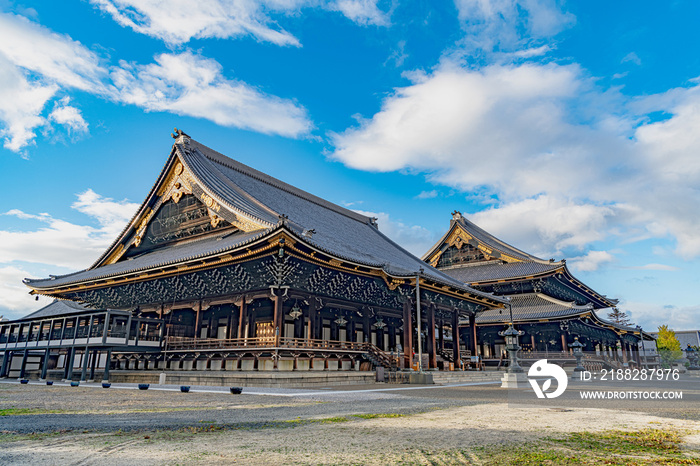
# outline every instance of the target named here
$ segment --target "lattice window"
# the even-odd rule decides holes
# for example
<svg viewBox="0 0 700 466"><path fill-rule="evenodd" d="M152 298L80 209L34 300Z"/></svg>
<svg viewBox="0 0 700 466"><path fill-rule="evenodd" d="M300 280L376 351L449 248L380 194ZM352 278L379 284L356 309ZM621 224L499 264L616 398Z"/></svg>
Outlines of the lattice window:
<svg viewBox="0 0 700 466"><path fill-rule="evenodd" d="M225 228L230 226L229 222L222 220L213 227L206 206L193 195L184 195L177 204L173 200L169 200L161 206L156 215L150 222L141 244L137 247L130 250L127 256L133 256L162 245L169 244L185 239L205 234L211 231Z"/></svg>
<svg viewBox="0 0 700 466"><path fill-rule="evenodd" d="M471 262L488 260L481 250L469 244L463 244L461 248L458 248L454 245L449 247L440 257L437 264L437 268L451 266Z"/></svg>

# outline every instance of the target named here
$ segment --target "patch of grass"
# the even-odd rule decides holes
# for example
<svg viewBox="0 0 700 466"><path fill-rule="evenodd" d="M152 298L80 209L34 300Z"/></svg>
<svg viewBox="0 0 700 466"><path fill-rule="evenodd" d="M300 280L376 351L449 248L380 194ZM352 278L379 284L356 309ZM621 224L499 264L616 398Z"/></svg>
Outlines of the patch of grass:
<svg viewBox="0 0 700 466"><path fill-rule="evenodd" d="M0 444L3 443L19 441L42 441L50 438L59 436L64 434L68 431L64 430L52 432L44 433L37 433L21 434L15 433L11 431L0 431Z"/></svg>
<svg viewBox="0 0 700 466"><path fill-rule="evenodd" d="M5 408L0 410L0 416L28 415L41 414L49 414L66 413L66 411L60 410L52 410L36 408Z"/></svg>
<svg viewBox="0 0 700 466"><path fill-rule="evenodd" d="M366 414L357 414L352 416L364 419L389 418L394 418L405 417L405 414L391 413L370 413Z"/></svg>
<svg viewBox="0 0 700 466"><path fill-rule="evenodd" d="M679 453L682 440L682 432L675 430L648 428L638 431L629 431L613 430L596 433L587 432L573 433L562 439L549 439L552 441L570 447L576 447L601 453L624 454L634 453L663 455L669 453Z"/></svg>
<svg viewBox="0 0 700 466"><path fill-rule="evenodd" d="M672 465L700 464L700 458L697 454L685 451L681 448L683 435L689 433L671 429L659 429L648 428L637 431L612 430L594 433L590 432L570 433L561 438L552 438L520 445L491 447L478 447L472 451L483 463L491 465L509 465L513 464L524 465L596 465L600 464L625 466Z"/></svg>

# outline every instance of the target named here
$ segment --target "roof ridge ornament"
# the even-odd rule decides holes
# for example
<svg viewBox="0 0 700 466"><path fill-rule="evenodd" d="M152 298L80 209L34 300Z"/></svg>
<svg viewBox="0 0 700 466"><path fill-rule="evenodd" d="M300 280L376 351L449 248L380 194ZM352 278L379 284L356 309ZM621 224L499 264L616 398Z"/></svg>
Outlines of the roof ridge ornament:
<svg viewBox="0 0 700 466"><path fill-rule="evenodd" d="M283 225L283 226L288 224L288 216L285 214L280 214L278 217L279 220L278 225Z"/></svg>
<svg viewBox="0 0 700 466"><path fill-rule="evenodd" d="M378 218L376 217L369 217L369 224L374 227L377 228L378 228Z"/></svg>
<svg viewBox="0 0 700 466"><path fill-rule="evenodd" d="M460 211L454 210L451 215L453 220L458 220L462 218L462 215Z"/></svg>
<svg viewBox="0 0 700 466"><path fill-rule="evenodd" d="M183 145L188 145L190 141L190 136L188 135L183 131L177 128L174 128L174 132L170 135L176 140L176 143L185 144Z"/></svg>

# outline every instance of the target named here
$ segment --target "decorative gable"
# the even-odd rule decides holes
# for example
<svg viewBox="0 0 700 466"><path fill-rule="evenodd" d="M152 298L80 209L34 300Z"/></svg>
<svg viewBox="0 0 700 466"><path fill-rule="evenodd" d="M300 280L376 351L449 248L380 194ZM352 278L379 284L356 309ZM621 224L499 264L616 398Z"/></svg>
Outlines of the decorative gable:
<svg viewBox="0 0 700 466"><path fill-rule="evenodd" d="M115 263L151 250L225 229L229 229L233 232L240 230L247 232L267 228L269 225L263 225L237 211L232 211L215 199L215 194L198 180L181 160L174 148L169 170L152 192L151 196L143 203L140 213L123 233L104 259L95 264L93 268Z"/></svg>

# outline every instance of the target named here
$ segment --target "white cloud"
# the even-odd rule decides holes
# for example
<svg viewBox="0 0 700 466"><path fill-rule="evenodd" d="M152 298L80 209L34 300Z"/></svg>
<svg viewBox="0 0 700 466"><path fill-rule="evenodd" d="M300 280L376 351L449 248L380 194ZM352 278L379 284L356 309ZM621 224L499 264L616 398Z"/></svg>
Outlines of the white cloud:
<svg viewBox="0 0 700 466"><path fill-rule="evenodd" d="M75 133L87 133L87 124L76 107L66 105L68 100L61 100L50 115L45 116L44 111L48 103L62 89L78 89L98 94L106 92L102 81L107 72L100 64L97 55L78 42L65 35L59 35L21 16L0 13L0 125L0 134L4 139L4 147L16 152L33 143L38 128L57 123L65 126Z"/></svg>
<svg viewBox="0 0 700 466"><path fill-rule="evenodd" d="M32 274L24 269L12 266L5 267L0 267L0 293L3 298L0 307L0 316L11 319L17 319L31 312L51 303L52 299L45 297L39 297L38 301L34 296L30 296L28 288L23 284L22 280Z"/></svg>
<svg viewBox="0 0 700 466"><path fill-rule="evenodd" d="M21 16L0 13L0 54L19 67L36 73L50 81L69 88L75 88L91 92L98 92L102 87L102 80L107 71L100 64L97 55L78 42L65 35L56 34L48 29Z"/></svg>
<svg viewBox="0 0 700 466"><path fill-rule="evenodd" d="M414 197L417 199L429 199L434 198L438 196L438 194L437 190L433 190L429 191L423 191L416 196Z"/></svg>
<svg viewBox="0 0 700 466"><path fill-rule="evenodd" d="M638 55L634 52L631 52L625 56L621 61L621 63L631 62L637 65L641 65L641 60Z"/></svg>
<svg viewBox="0 0 700 466"><path fill-rule="evenodd" d="M460 189L489 194L499 200L495 207L473 218L498 235L501 230L516 238L520 248L549 255L570 248L585 250L594 242L614 238L623 241L637 241L648 238L674 238L677 254L689 259L700 255L700 216L690 214L700 205L700 132L700 86L696 85L630 101L613 90L604 90L576 65L547 64L492 65L477 69L465 69L447 60L432 73L411 73L412 85L398 89L383 102L380 112L340 134L330 134L336 150L331 156L354 168L372 171L404 170L425 173L428 181ZM663 121L644 122L644 114L659 110L670 116Z"/></svg>
<svg viewBox="0 0 700 466"><path fill-rule="evenodd" d="M588 272L597 270L604 264L615 261L615 257L607 251L590 251L583 256L572 257L569 262L573 270Z"/></svg>
<svg viewBox="0 0 700 466"><path fill-rule="evenodd" d="M677 267L663 264L653 263L649 263L651 264L646 264L642 266L623 267L625 268L635 270L650 270L671 271L676 271L681 270Z"/></svg>
<svg viewBox="0 0 700 466"><path fill-rule="evenodd" d="M40 264L49 264L53 266L72 269L83 269L91 265L112 242L134 213L138 205L124 201L118 202L108 198L104 198L89 190L79 195L72 207L90 216L98 223L97 227L89 225L71 223L64 220L54 218L48 214L33 215L14 208L3 215L11 215L20 219L40 221L44 226L30 231L0 230L0 264L8 264L19 261Z"/></svg>
<svg viewBox="0 0 700 466"><path fill-rule="evenodd" d="M80 111L78 108L68 105L71 100L65 96L49 115L48 119L66 127L73 131L75 133L84 133L88 132L88 123L84 120Z"/></svg>
<svg viewBox="0 0 700 466"><path fill-rule="evenodd" d="M208 119L220 125L291 137L307 136L313 126L305 109L294 101L267 94L246 83L226 78L219 63L188 51L177 54L162 54L155 57L155 62L147 65L121 62L119 67L107 67L100 63L99 57L81 44L67 36L57 34L20 16L0 13L0 126L0 134L6 148L17 152L33 142L38 128L56 124L63 125L74 135L87 133L88 125L78 108L69 104L70 97L65 96L58 101L48 116L44 113L48 102L60 92L79 89L116 102L136 105L147 111L166 111L171 113Z"/></svg>
<svg viewBox="0 0 700 466"><path fill-rule="evenodd" d="M339 11L350 20L361 25L367 25L388 26L390 23L388 14L380 10L377 5L377 0L336 0L329 3L330 9Z"/></svg>
<svg viewBox="0 0 700 466"><path fill-rule="evenodd" d="M618 308L628 314L635 325L641 325L645 332L652 332L656 331L660 325L668 325L670 329L679 330L689 330L698 328L698 316L700 316L700 306L684 306L664 305L655 303L632 301L627 301L620 304Z"/></svg>
<svg viewBox="0 0 700 466"><path fill-rule="evenodd" d="M476 48L488 51L498 50L503 51L519 49L538 39L552 37L575 23L575 18L572 14L562 11L558 1L554 0L455 0L459 18L467 34L463 43L469 48Z"/></svg>
<svg viewBox="0 0 700 466"><path fill-rule="evenodd" d="M604 100L612 97L599 92L577 66L523 64L519 66L492 65L479 70L468 70L446 62L430 75L412 74L413 85L399 89L383 103L381 111L355 128L331 136L336 148L333 157L354 168L378 171L389 171L407 168L429 172L431 180L466 190L487 186L507 195L536 196L545 189L566 192L579 192L598 179L600 168L617 164L609 153L623 154L630 149L616 137L620 127L627 130L630 123L605 113ZM576 117L591 121L596 126L575 124Z"/></svg>
<svg viewBox="0 0 700 466"><path fill-rule="evenodd" d="M281 10L296 9L302 2L291 1L285 2L260 2L249 0L231 2L215 0L200 0L195 4L187 0L153 0L147 1L125 0L90 0L103 11L111 15L120 25L131 28L136 32L154 37L172 45L185 43L194 38L218 38L222 39L245 35L250 35L261 41L271 42L278 45L299 45L298 39L276 25L265 13L265 5L279 6Z"/></svg>
<svg viewBox="0 0 700 466"><path fill-rule="evenodd" d="M192 39L213 38L223 39L244 36L251 36L258 40L282 46L300 46L298 39L278 25L271 17L276 14L291 15L298 13L303 7L319 7L340 12L349 19L360 25L389 25L388 14L378 9L376 0L266 0L262 1L252 0L227 1L221 0L201 0L195 3L187 0L89 0L96 6L113 17L120 25L131 28L135 31L162 40L172 46L180 45L188 42Z"/></svg>
<svg viewBox="0 0 700 466"><path fill-rule="evenodd" d="M139 65L122 62L120 67L112 70L112 79L116 89L114 97L118 101L136 105L148 111L164 111L208 119L220 125L243 128L269 134L277 134L289 137L297 137L308 134L313 125L308 118L306 110L292 101L266 94L243 82L227 79L223 76L221 64L188 51L178 54L161 54L155 58L155 64Z"/></svg>
<svg viewBox="0 0 700 466"><path fill-rule="evenodd" d="M605 239L608 221L619 212L619 206L602 206L575 202L564 197L542 195L535 198L504 204L497 208L487 209L469 216L477 225L518 248L546 259L551 258L562 259L563 251L568 249L581 250L591 243Z"/></svg>
<svg viewBox="0 0 700 466"><path fill-rule="evenodd" d="M3 126L0 130L0 135L3 139L4 148L17 152L33 142L36 135L35 130L46 124L46 119L41 114L46 104L54 95L58 88L54 85L47 85L37 82L30 82L20 70L9 62L0 53L0 122Z"/></svg>
<svg viewBox="0 0 700 466"><path fill-rule="evenodd" d="M431 232L422 226L414 225L407 225L400 221L395 221L386 213L381 212L379 213L369 211L353 210L356 212L369 217L375 217L381 232L402 247L418 257L420 257L433 245L435 241Z"/></svg>

